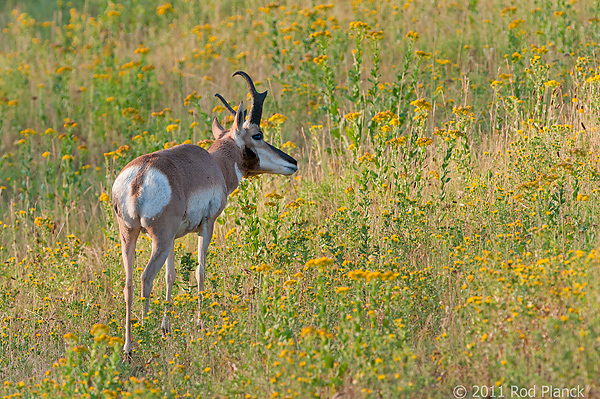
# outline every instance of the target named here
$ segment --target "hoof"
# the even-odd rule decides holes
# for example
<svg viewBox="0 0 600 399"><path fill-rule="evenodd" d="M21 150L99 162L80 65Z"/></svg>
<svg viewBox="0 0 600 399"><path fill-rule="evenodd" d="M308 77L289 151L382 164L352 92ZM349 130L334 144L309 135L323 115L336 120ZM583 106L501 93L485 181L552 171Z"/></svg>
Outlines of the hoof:
<svg viewBox="0 0 600 399"><path fill-rule="evenodd" d="M131 350L130 352L124 352L123 357L123 363L133 364L132 363L133 359Z"/></svg>
<svg viewBox="0 0 600 399"><path fill-rule="evenodd" d="M166 318L164 318L161 324L161 329L164 335L171 333L171 328L169 320Z"/></svg>

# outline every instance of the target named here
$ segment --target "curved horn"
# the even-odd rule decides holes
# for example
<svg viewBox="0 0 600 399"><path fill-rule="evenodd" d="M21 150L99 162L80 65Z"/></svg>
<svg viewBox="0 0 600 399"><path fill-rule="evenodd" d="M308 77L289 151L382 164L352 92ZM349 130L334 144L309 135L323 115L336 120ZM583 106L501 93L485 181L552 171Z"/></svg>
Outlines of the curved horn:
<svg viewBox="0 0 600 399"><path fill-rule="evenodd" d="M249 75L242 71L236 71L231 77L238 75L242 76L246 81L251 98L251 103L249 111L249 123L252 124L260 125L260 120L261 120L263 104L265 99L267 95L267 91L260 93L257 92L253 82Z"/></svg>
<svg viewBox="0 0 600 399"><path fill-rule="evenodd" d="M231 116L235 119L236 113L236 112L224 98L224 97L219 94L220 93L215 93L214 96L220 99L226 108L229 112ZM247 110L244 110L243 115L245 120L247 114Z"/></svg>
<svg viewBox="0 0 600 399"><path fill-rule="evenodd" d="M224 98L224 97L219 94L220 93L215 93L214 96L220 99L224 105L231 115L231 116L235 118L236 114L236 112L229 104Z"/></svg>

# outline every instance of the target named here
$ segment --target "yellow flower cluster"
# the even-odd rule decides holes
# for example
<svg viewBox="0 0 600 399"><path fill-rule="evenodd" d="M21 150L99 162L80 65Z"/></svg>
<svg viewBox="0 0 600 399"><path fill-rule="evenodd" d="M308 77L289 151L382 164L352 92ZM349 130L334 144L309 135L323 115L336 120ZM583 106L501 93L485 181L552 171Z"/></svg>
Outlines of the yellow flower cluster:
<svg viewBox="0 0 600 399"><path fill-rule="evenodd" d="M352 21L354 22L350 22L349 26L351 30L359 31L363 30L367 30L371 29L371 26L361 21Z"/></svg>
<svg viewBox="0 0 600 399"><path fill-rule="evenodd" d="M388 123L394 120L395 118L397 121L397 115L390 111L384 111L378 113L374 116L373 116L371 120L375 123Z"/></svg>
<svg viewBox="0 0 600 399"><path fill-rule="evenodd" d="M321 258L309 260L305 265L305 270L311 268L317 268L322 269L325 267L333 264L333 259L331 259L327 257L321 257Z"/></svg>
<svg viewBox="0 0 600 399"><path fill-rule="evenodd" d="M73 69L72 67L66 66L61 66L63 67L59 67L56 71L56 74L62 74L68 71L72 71Z"/></svg>
<svg viewBox="0 0 600 399"><path fill-rule="evenodd" d="M328 59L327 55L320 55L322 56L315 57L313 60L314 63L318 65L320 65L324 64L327 59Z"/></svg>
<svg viewBox="0 0 600 399"><path fill-rule="evenodd" d="M170 108L166 108L161 111L153 112L152 111L151 116L156 117L163 117L171 113L171 109Z"/></svg>
<svg viewBox="0 0 600 399"><path fill-rule="evenodd" d="M139 111L134 108L130 107L128 107L124 109L123 108L122 113L123 117L132 119L133 120L137 122L141 122L143 123L144 121L139 112Z"/></svg>
<svg viewBox="0 0 600 399"><path fill-rule="evenodd" d="M36 135L38 133L34 130L29 128L20 131L20 134L26 137L28 137L32 135Z"/></svg>
<svg viewBox="0 0 600 399"><path fill-rule="evenodd" d="M349 113L344 116L345 119L349 121L355 121L360 118L361 114L361 112L352 112L354 113Z"/></svg>
<svg viewBox="0 0 600 399"><path fill-rule="evenodd" d="M525 23L526 22L522 19L516 19L509 23L508 28L511 30L516 28L519 27Z"/></svg>
<svg viewBox="0 0 600 399"><path fill-rule="evenodd" d="M318 329L311 327L303 327L301 331L300 336L303 338L309 336L316 336L328 338L330 339L333 338L333 334L332 334L328 332L324 329Z"/></svg>
<svg viewBox="0 0 600 399"><path fill-rule="evenodd" d="M91 328L91 333L94 337L94 341L97 343L108 343L109 346L123 345L124 341L119 337L112 337L108 335L109 331L108 326L101 324L96 324Z"/></svg>
<svg viewBox="0 0 600 399"><path fill-rule="evenodd" d="M386 280L391 281L396 279L401 274L390 271L383 272L375 271L364 271L360 269L349 271L348 276L351 280L361 280L363 279L369 282L373 280Z"/></svg>
<svg viewBox="0 0 600 399"><path fill-rule="evenodd" d="M423 99L419 99L411 102L410 105L412 105L416 107L416 110L414 111L422 111L420 110L430 111L432 107L430 103L427 101Z"/></svg>
<svg viewBox="0 0 600 399"><path fill-rule="evenodd" d="M421 137L417 139L416 144L421 147L426 147L432 144L433 142L433 140L429 138L423 137Z"/></svg>
<svg viewBox="0 0 600 399"><path fill-rule="evenodd" d="M285 208L293 208L291 209L299 208L307 202L302 198L301 197L291 202L286 205Z"/></svg>
<svg viewBox="0 0 600 399"><path fill-rule="evenodd" d="M267 193L265 196L265 198L278 200L283 198L284 197L275 192L271 192L273 193Z"/></svg>
<svg viewBox="0 0 600 399"><path fill-rule="evenodd" d="M151 51L150 50L149 48L143 46L143 44L140 44L138 48L134 51L137 54L143 54L141 55L147 54Z"/></svg>
<svg viewBox="0 0 600 399"><path fill-rule="evenodd" d="M467 116L469 113L471 109L471 107L469 106L459 106L457 107L453 107L453 111L452 109L453 114L461 116Z"/></svg>
<svg viewBox="0 0 600 399"><path fill-rule="evenodd" d="M417 41L419 39L419 35L418 33L411 30L406 35L406 37L413 40L413 41Z"/></svg>
<svg viewBox="0 0 600 399"><path fill-rule="evenodd" d="M157 8L156 14L160 16L166 15L166 14L175 12L173 6L169 3L165 3L165 4L158 7Z"/></svg>
<svg viewBox="0 0 600 399"><path fill-rule="evenodd" d="M311 39L325 38L329 38L333 36L332 35L331 32L326 30L327 31L319 31L311 33L310 36Z"/></svg>
<svg viewBox="0 0 600 399"><path fill-rule="evenodd" d="M361 163L366 162L375 162L376 159L375 156L368 152L367 152L357 160Z"/></svg>
<svg viewBox="0 0 600 399"><path fill-rule="evenodd" d="M406 144L407 140L408 139L404 136L399 136L401 137L394 138L389 140L385 142L386 145L403 146Z"/></svg>
<svg viewBox="0 0 600 399"><path fill-rule="evenodd" d="M600 73L599 75L595 75L588 78L585 83L588 84L600 82Z"/></svg>
<svg viewBox="0 0 600 399"><path fill-rule="evenodd" d="M228 238L232 236L232 235L236 233L236 228L231 228L225 235L225 240L230 239Z"/></svg>
<svg viewBox="0 0 600 399"><path fill-rule="evenodd" d="M280 125L284 123L287 119L288 118L280 114L276 113L268 119L269 122L274 124L276 125Z"/></svg>
<svg viewBox="0 0 600 399"><path fill-rule="evenodd" d="M383 39L384 36L383 31L370 31L366 36L374 40L379 40Z"/></svg>
<svg viewBox="0 0 600 399"><path fill-rule="evenodd" d="M425 52L420 50L416 50L418 51L415 51L415 55L422 59L427 59L431 58L432 54L430 53Z"/></svg>
<svg viewBox="0 0 600 399"><path fill-rule="evenodd" d="M166 129L167 132L171 132L176 130L179 129L179 125L177 124L171 124L167 126Z"/></svg>
<svg viewBox="0 0 600 399"><path fill-rule="evenodd" d="M184 106L188 106L193 99L197 99L201 98L201 95L197 94L197 91L194 91L184 98Z"/></svg>
<svg viewBox="0 0 600 399"><path fill-rule="evenodd" d="M133 61L126 63L121 66L120 68L123 70L125 70L133 68L140 65L140 62L136 61Z"/></svg>
<svg viewBox="0 0 600 399"><path fill-rule="evenodd" d="M123 156L123 153L131 150L131 148L127 145L121 145L117 150L106 153L104 153L104 157L109 158L107 157L111 157L114 159L118 159L118 158Z"/></svg>

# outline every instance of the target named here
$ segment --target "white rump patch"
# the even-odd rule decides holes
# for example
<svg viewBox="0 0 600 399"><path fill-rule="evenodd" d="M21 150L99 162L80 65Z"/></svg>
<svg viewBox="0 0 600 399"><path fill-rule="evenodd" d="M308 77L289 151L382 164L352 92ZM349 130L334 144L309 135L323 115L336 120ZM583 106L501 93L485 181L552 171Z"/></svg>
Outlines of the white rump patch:
<svg viewBox="0 0 600 399"><path fill-rule="evenodd" d="M144 178L137 197L139 209L139 215L142 220L147 219L152 219L161 213L166 205L171 201L171 188L167 177L161 172L154 168L148 168L144 175Z"/></svg>
<svg viewBox="0 0 600 399"><path fill-rule="evenodd" d="M134 224L136 217L136 202L132 195L132 183L141 168L138 166L132 166L122 171L117 177L113 185L112 190L113 201L120 211L124 222L131 228Z"/></svg>

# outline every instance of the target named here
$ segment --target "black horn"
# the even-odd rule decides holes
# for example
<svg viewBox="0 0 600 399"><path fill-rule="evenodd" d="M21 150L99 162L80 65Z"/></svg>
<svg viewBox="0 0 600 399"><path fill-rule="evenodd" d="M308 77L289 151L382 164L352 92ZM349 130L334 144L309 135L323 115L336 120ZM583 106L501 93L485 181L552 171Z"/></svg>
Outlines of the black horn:
<svg viewBox="0 0 600 399"><path fill-rule="evenodd" d="M220 99L226 108L229 112L232 117L235 118L236 114L236 112L224 98L224 97L219 94L220 93L215 93L214 96ZM246 116L247 112L248 111L244 110L244 119Z"/></svg>
<svg viewBox="0 0 600 399"><path fill-rule="evenodd" d="M236 71L231 77L238 75L242 76L246 81L251 98L251 103L249 111L249 123L259 125L261 120L263 104L265 99L267 95L267 91L260 93L257 92L253 82L249 75L242 71Z"/></svg>

